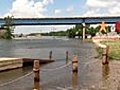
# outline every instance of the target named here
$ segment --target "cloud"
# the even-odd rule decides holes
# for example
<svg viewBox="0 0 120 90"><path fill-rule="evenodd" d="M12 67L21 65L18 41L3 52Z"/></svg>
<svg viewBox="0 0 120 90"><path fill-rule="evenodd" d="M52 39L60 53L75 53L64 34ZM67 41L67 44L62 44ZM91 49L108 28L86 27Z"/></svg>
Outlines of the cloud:
<svg viewBox="0 0 120 90"><path fill-rule="evenodd" d="M63 11L59 9L55 9L54 14L57 15L55 14L59 14Z"/></svg>
<svg viewBox="0 0 120 90"><path fill-rule="evenodd" d="M50 3L53 3L55 1L51 0L43 0L43 2L42 2L44 6L46 6Z"/></svg>
<svg viewBox="0 0 120 90"><path fill-rule="evenodd" d="M96 7L94 8L99 7L103 7L114 6L112 5L116 4L116 0L111 0L113 1L109 0L87 0L86 4L90 7Z"/></svg>
<svg viewBox="0 0 120 90"><path fill-rule="evenodd" d="M45 0L36 2L33 0L15 0L12 4L12 9L6 14L4 16L11 14L15 17L19 17L23 18L27 17L29 18L33 17L31 18L38 17L43 17L46 15L42 15L44 14L42 13L46 11L46 7L50 4L54 3L54 1L52 0Z"/></svg>
<svg viewBox="0 0 120 90"><path fill-rule="evenodd" d="M75 7L71 6L66 9L66 10L68 13L72 13L74 9L74 8Z"/></svg>
<svg viewBox="0 0 120 90"><path fill-rule="evenodd" d="M85 6L87 8L85 14L84 12L83 16L116 16L120 15L120 10L119 9L120 7L119 0L87 0Z"/></svg>

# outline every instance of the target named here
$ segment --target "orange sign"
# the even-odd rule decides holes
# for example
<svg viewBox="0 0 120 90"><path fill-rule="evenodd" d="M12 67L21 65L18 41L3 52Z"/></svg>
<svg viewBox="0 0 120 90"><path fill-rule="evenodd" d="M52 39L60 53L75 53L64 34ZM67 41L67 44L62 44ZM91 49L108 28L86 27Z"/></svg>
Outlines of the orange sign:
<svg viewBox="0 0 120 90"><path fill-rule="evenodd" d="M99 33L100 32L102 31L107 32L106 27L105 29L106 25L104 21L102 21L102 23L100 25L101 29L100 27Z"/></svg>

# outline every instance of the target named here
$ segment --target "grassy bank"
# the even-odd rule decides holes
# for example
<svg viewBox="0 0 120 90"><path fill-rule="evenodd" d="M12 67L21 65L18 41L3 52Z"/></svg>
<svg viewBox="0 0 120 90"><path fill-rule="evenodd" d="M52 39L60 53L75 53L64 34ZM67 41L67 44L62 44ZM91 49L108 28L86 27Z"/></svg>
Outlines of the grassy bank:
<svg viewBox="0 0 120 90"><path fill-rule="evenodd" d="M113 60L120 60L120 41L104 41L100 42L106 45L109 45L110 46L109 53L109 58ZM97 50L99 53L100 55L102 52L103 51L99 48L97 48Z"/></svg>

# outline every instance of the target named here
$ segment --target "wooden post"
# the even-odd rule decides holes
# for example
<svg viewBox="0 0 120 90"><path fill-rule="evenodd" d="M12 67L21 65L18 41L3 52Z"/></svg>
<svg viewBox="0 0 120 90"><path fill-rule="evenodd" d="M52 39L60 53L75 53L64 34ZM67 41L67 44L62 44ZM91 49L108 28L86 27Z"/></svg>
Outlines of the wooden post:
<svg viewBox="0 0 120 90"><path fill-rule="evenodd" d="M40 90L40 85L39 84L40 80L39 76L40 70L40 64L39 60L34 60L33 70L34 72L34 89L32 90Z"/></svg>
<svg viewBox="0 0 120 90"><path fill-rule="evenodd" d="M72 61L72 71L74 72L78 72L78 59L77 55L75 55Z"/></svg>
<svg viewBox="0 0 120 90"><path fill-rule="evenodd" d="M49 58L51 61L52 57L52 51L50 51L49 54Z"/></svg>
<svg viewBox="0 0 120 90"><path fill-rule="evenodd" d="M66 51L66 63L68 63L68 51Z"/></svg>
<svg viewBox="0 0 120 90"><path fill-rule="evenodd" d="M108 64L109 64L108 58L109 46L107 46L107 47L103 49L103 55L102 53L103 58L102 63L103 65Z"/></svg>

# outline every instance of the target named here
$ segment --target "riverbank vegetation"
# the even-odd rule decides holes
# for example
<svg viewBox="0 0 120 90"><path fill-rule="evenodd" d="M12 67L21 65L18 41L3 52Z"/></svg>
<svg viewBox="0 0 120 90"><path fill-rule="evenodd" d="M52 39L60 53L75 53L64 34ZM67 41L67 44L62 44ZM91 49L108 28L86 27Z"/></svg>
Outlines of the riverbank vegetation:
<svg viewBox="0 0 120 90"><path fill-rule="evenodd" d="M110 46L109 51L109 55L110 59L113 59L120 60L120 41L103 41L105 42L101 42L104 43L106 45Z"/></svg>
<svg viewBox="0 0 120 90"><path fill-rule="evenodd" d="M120 60L120 41L103 41L100 43L102 43L109 46L109 58L112 60ZM97 48L98 53L101 55L102 55L102 49L101 48Z"/></svg>

